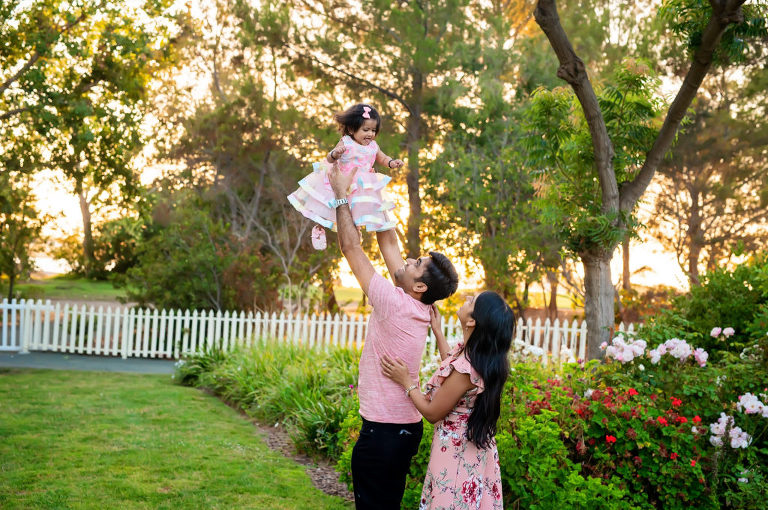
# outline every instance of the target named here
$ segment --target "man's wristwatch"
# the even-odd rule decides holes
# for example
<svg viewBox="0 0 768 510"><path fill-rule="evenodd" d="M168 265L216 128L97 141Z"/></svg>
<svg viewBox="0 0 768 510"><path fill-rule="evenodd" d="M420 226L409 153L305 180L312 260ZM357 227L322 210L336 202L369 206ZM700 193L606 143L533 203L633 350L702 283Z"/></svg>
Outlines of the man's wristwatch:
<svg viewBox="0 0 768 510"><path fill-rule="evenodd" d="M331 208L335 209L341 205L344 204L348 204L348 199L346 198L338 198L330 202Z"/></svg>

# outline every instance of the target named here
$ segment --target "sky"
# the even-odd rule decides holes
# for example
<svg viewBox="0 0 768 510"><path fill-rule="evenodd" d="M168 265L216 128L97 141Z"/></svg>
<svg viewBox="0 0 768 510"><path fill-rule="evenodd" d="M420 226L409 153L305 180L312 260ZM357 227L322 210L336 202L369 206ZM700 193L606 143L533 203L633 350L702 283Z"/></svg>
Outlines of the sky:
<svg viewBox="0 0 768 510"><path fill-rule="evenodd" d="M69 192L61 177L53 171L39 173L35 187L40 211L45 214L50 214L54 219L46 228L44 234L55 237L60 237L75 232L82 232L82 220L77 197ZM632 273L646 267L649 269L632 276L632 283L644 286L666 285L682 289L687 288L687 279L678 264L674 254L665 252L662 246L646 232L641 235L641 241L635 241L630 248L630 269ZM470 272L460 263L457 267L460 278L460 289L479 289L482 285L482 275ZM54 260L47 256L42 255L35 258L37 265L41 271L53 273L65 273L69 268L64 261ZM344 260L340 267L340 284L345 287L356 287L357 283L347 264ZM398 206L396 215L404 222L408 215L407 196L400 194L392 194ZM148 167L141 174L142 184L149 184L162 173L161 167ZM622 261L620 248L615 254L611 268L614 282L618 282L621 277ZM652 213L647 205L640 212L641 218ZM450 257L449 249L444 251ZM337 249L331 245L328 249ZM383 271L383 266L376 269Z"/></svg>

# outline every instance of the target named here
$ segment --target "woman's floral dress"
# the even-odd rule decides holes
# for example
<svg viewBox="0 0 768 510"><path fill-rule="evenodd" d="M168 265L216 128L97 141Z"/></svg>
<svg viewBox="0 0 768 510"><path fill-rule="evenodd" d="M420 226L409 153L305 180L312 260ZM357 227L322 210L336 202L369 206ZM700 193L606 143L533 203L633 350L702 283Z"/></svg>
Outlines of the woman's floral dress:
<svg viewBox="0 0 768 510"><path fill-rule="evenodd" d="M466 438L467 422L475 403L478 394L484 390L484 382L477 372L473 369L460 344L451 351L427 384L426 396L430 400L446 378L455 370L469 375L471 381L476 387L468 391L457 403L453 410L441 421L435 425L430 459L421 497L420 509L450 509L499 510L503 508L501 489L501 480L497 446L494 438L487 449L481 450Z"/></svg>

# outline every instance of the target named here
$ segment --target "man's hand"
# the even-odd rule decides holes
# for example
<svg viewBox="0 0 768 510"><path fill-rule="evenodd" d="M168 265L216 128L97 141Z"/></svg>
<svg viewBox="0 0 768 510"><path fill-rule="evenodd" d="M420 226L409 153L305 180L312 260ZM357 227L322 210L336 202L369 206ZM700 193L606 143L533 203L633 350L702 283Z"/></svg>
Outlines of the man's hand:
<svg viewBox="0 0 768 510"><path fill-rule="evenodd" d="M344 198L347 196L349 187L354 179L355 172L345 173L340 170L338 163L334 163L328 172L328 176L331 187L334 192L336 198Z"/></svg>

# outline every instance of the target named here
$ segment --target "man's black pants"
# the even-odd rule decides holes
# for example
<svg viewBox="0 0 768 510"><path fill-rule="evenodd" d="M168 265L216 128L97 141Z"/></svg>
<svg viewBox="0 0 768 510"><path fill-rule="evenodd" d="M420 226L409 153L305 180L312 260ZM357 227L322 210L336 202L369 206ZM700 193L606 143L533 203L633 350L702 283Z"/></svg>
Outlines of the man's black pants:
<svg viewBox="0 0 768 510"><path fill-rule="evenodd" d="M353 450L351 464L356 510L399 510L405 487L406 477L409 470L411 458L417 453L423 432L422 422L407 424L397 424L372 422L363 418L363 422L358 440Z"/></svg>

